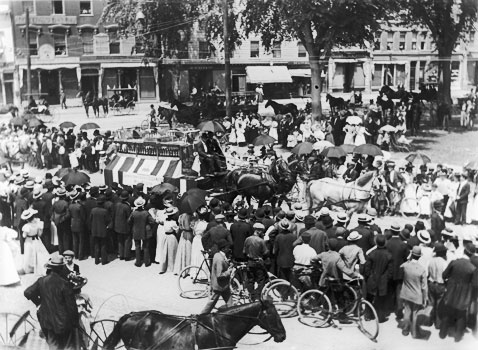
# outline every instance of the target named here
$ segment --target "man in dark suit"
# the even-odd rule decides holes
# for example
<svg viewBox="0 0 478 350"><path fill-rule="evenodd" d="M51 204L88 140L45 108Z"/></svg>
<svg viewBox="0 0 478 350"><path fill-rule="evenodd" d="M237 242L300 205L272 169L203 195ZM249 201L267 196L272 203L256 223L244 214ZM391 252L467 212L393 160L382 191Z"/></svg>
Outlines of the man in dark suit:
<svg viewBox="0 0 478 350"><path fill-rule="evenodd" d="M290 231L291 223L286 219L282 219L279 224L278 228L279 232L275 239L273 247L273 253L276 258L276 262L278 269L278 277L290 281L292 276L292 268L294 264L293 246L295 239L295 235Z"/></svg>
<svg viewBox="0 0 478 350"><path fill-rule="evenodd" d="M87 256L88 254L93 257L94 253L94 244L93 239L91 233L91 221L89 220L92 209L97 206L97 198L99 195L99 191L98 187L94 186L90 188L89 193L90 195L83 203L86 213L87 223L85 235L86 242L88 242L89 249L85 251L84 256Z"/></svg>
<svg viewBox="0 0 478 350"><path fill-rule="evenodd" d="M396 222L390 226L391 237L385 244L386 249L392 254L392 273L390 287L391 291L390 296L390 309L394 308L397 318L402 318L403 316L402 306L399 298L400 296L400 290L402 282L402 277L400 273L400 266L406 261L409 254L409 249L406 243L399 237L400 231L400 227Z"/></svg>
<svg viewBox="0 0 478 350"><path fill-rule="evenodd" d="M108 263L108 258L106 249L106 245L107 229L111 221L111 217L104 205L105 200L104 196L100 196L97 201L97 206L91 210L89 221L90 221L91 230L91 234L93 238L94 242L94 252L95 264L100 264L100 254L102 266Z"/></svg>
<svg viewBox="0 0 478 350"><path fill-rule="evenodd" d="M430 218L431 222L431 229L434 233L433 237L433 241L441 241L441 233L445 228L445 223L444 218L442 214L443 210L443 201L440 200L433 203L434 210L433 211Z"/></svg>
<svg viewBox="0 0 478 350"><path fill-rule="evenodd" d="M221 240L226 240L231 246L233 242L232 237L230 231L226 228L224 223L225 217L223 214L219 214L215 216L215 218L217 225L213 227L204 233L202 239L202 243L205 250L210 250L213 256L218 251L219 247L218 245Z"/></svg>
<svg viewBox="0 0 478 350"><path fill-rule="evenodd" d="M79 260L83 260L85 258L84 254L85 250L85 236L86 220L87 218L85 209L79 199L80 193L76 190L74 190L69 194L71 201L69 208L71 223L72 245L74 254L78 257Z"/></svg>
<svg viewBox="0 0 478 350"><path fill-rule="evenodd" d="M312 215L308 215L304 218L305 230L301 233L309 232L311 239L309 245L319 254L326 251L327 235L324 231L316 227L316 223L315 219ZM293 244L294 247L303 243L301 235L300 235Z"/></svg>
<svg viewBox="0 0 478 350"><path fill-rule="evenodd" d="M113 207L112 224L112 228L116 237L118 244L118 252L120 260L130 260L130 253L132 246L132 236L127 222L132 210L130 205L128 201L129 197L129 191L123 190L120 195L120 202L116 203Z"/></svg>
<svg viewBox="0 0 478 350"><path fill-rule="evenodd" d="M243 208L238 212L238 220L233 223L230 228L231 235L233 243L232 251L232 255L235 260L245 261L246 257L243 251L245 239L253 234L252 227L246 220L248 216L247 213L247 209Z"/></svg>
<svg viewBox="0 0 478 350"><path fill-rule="evenodd" d="M71 272L73 272L77 275L80 275L80 269L78 264L74 263L75 254L74 252L70 250L66 250L62 254L66 263L65 267Z"/></svg>
<svg viewBox="0 0 478 350"><path fill-rule="evenodd" d="M362 237L355 243L362 249L364 254L375 245L374 236L373 232L368 226L369 218L367 214L360 214L358 217L358 226L350 230L350 232L357 231Z"/></svg>
<svg viewBox="0 0 478 350"><path fill-rule="evenodd" d="M207 138L206 134L202 134L199 142L196 146L196 150L199 156L200 164L200 169L201 175L209 175L213 173L215 168L214 161L214 156L212 152L207 145Z"/></svg>
<svg viewBox="0 0 478 350"><path fill-rule="evenodd" d="M461 180L457 192L456 204L455 223L457 225L461 225L466 223L466 214L468 201L468 197L470 193L470 185L467 179L467 174L462 172L461 176Z"/></svg>

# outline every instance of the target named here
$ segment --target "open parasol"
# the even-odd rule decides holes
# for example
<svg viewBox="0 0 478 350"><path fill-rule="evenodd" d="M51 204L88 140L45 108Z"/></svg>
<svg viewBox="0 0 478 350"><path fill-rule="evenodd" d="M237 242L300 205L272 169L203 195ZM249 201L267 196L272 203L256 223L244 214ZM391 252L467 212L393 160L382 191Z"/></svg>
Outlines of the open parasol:
<svg viewBox="0 0 478 350"><path fill-rule="evenodd" d="M206 191L200 190L189 190L182 196L181 201L180 208L181 212L190 213L194 213L198 208L202 206L207 205L206 198L205 200Z"/></svg>
<svg viewBox="0 0 478 350"><path fill-rule="evenodd" d="M213 121L204 121L206 122L202 122L198 125L198 129L202 132L212 132L214 133L219 132L223 133L225 132L224 128L219 122Z"/></svg>
<svg viewBox="0 0 478 350"><path fill-rule="evenodd" d="M431 162L431 158L428 156L424 154L419 152L414 152L416 153L411 153L404 159L411 163L412 163L416 160L421 160L423 164L426 164Z"/></svg>
<svg viewBox="0 0 478 350"><path fill-rule="evenodd" d="M326 140L319 140L313 144L313 149L316 150L320 151L320 152L326 148L335 146L330 142Z"/></svg>
<svg viewBox="0 0 478 350"><path fill-rule="evenodd" d="M67 185L82 185L85 183L90 182L90 177L85 173L80 171L74 170L67 174L62 177L62 181Z"/></svg>
<svg viewBox="0 0 478 350"><path fill-rule="evenodd" d="M266 134L262 134L258 136L252 141L252 144L255 146L267 145L275 143L277 140L274 138Z"/></svg>
<svg viewBox="0 0 478 350"><path fill-rule="evenodd" d="M474 170L478 170L478 161L469 161L471 162L466 163L464 167L465 169Z"/></svg>
<svg viewBox="0 0 478 350"><path fill-rule="evenodd" d="M66 122L62 122L59 126L61 128L67 129L69 128L73 128L77 125L75 123L68 121L64 121Z"/></svg>
<svg viewBox="0 0 478 350"><path fill-rule="evenodd" d="M343 144L339 147L341 148L348 154L353 152L356 146L352 144Z"/></svg>
<svg viewBox="0 0 478 350"><path fill-rule="evenodd" d="M176 191L176 194L179 190L177 187L169 183L168 183L165 182L155 186L151 189L152 194L153 193L155 193L161 195L167 192L175 193Z"/></svg>
<svg viewBox="0 0 478 350"><path fill-rule="evenodd" d="M15 117L10 120L10 124L11 124L15 126L21 126L25 124L26 124L26 120L23 118L19 116Z"/></svg>
<svg viewBox="0 0 478 350"><path fill-rule="evenodd" d="M85 130L98 129L101 127L98 124L94 123L89 122L91 123L86 123L82 125L81 124L80 130Z"/></svg>
<svg viewBox="0 0 478 350"><path fill-rule="evenodd" d="M353 153L355 153L372 156L383 156L383 154L381 150L378 146L371 144L362 144L364 145L357 146L353 151Z"/></svg>
<svg viewBox="0 0 478 350"><path fill-rule="evenodd" d="M33 128L43 125L43 122L37 118L36 117L32 117L27 121L28 127Z"/></svg>
<svg viewBox="0 0 478 350"><path fill-rule="evenodd" d="M309 142L302 142L298 144L290 151L293 153L298 155L309 154L313 151L313 144Z"/></svg>
<svg viewBox="0 0 478 350"><path fill-rule="evenodd" d="M321 152L321 156L322 155L329 158L339 158L344 157L346 156L346 152L341 148L337 146L333 146L335 147L330 147L325 149Z"/></svg>
<svg viewBox="0 0 478 350"><path fill-rule="evenodd" d="M61 168L53 175L61 179L62 178L66 175L72 172L74 172L77 170L70 168Z"/></svg>

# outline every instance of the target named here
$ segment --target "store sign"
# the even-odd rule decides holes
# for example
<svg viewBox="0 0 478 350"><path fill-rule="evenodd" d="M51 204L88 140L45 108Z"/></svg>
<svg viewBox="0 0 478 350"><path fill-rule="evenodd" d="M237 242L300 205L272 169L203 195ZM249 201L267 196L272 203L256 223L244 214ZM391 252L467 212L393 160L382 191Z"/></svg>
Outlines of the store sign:
<svg viewBox="0 0 478 350"><path fill-rule="evenodd" d="M56 15L48 16L36 16L30 15L30 24L35 25L53 25L58 24L73 25L77 25L77 17L75 16ZM26 21L25 16L15 16L15 23L18 25L25 25Z"/></svg>

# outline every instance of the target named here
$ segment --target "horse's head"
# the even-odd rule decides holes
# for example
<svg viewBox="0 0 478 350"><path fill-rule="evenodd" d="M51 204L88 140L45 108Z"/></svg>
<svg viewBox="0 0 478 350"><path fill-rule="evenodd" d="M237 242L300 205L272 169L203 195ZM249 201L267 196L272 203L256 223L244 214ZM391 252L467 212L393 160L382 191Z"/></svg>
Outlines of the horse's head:
<svg viewBox="0 0 478 350"><path fill-rule="evenodd" d="M268 100L265 105L265 109L266 108L272 105L272 100Z"/></svg>
<svg viewBox="0 0 478 350"><path fill-rule="evenodd" d="M326 101L329 101L331 99L331 95L327 93L326 96Z"/></svg>
<svg viewBox="0 0 478 350"><path fill-rule="evenodd" d="M170 104L171 108L178 107L179 103L179 101L178 100L173 98L170 102Z"/></svg>
<svg viewBox="0 0 478 350"><path fill-rule="evenodd" d="M259 326L271 334L275 342L283 342L286 338L286 332L279 315L275 307L271 301L265 300L267 301L261 301L261 309L258 317L259 323L258 321Z"/></svg>
<svg viewBox="0 0 478 350"><path fill-rule="evenodd" d="M288 165L286 161L281 158L275 160L271 165L271 174L274 179L279 185L279 192L286 193L290 191L293 187L296 181L296 173L292 172Z"/></svg>

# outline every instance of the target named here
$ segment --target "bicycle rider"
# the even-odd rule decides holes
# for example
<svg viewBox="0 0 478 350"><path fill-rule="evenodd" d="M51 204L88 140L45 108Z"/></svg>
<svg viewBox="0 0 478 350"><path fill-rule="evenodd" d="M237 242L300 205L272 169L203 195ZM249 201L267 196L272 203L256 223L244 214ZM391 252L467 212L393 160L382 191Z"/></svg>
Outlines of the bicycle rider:
<svg viewBox="0 0 478 350"><path fill-rule="evenodd" d="M156 117L156 112L153 104L151 104L150 107L150 111L148 115L150 120L149 124L151 129L156 128L157 124Z"/></svg>
<svg viewBox="0 0 478 350"><path fill-rule="evenodd" d="M311 261L317 254L314 248L312 248L309 244L311 240L311 234L307 231L301 235L302 243L294 247L293 252L294 260L294 264L292 270L292 284L300 290L303 291L310 289L313 285L312 278L312 266Z"/></svg>
<svg viewBox="0 0 478 350"><path fill-rule="evenodd" d="M247 276L246 287L251 297L252 301L258 300L267 279L267 270L265 266L264 259L268 255L269 251L264 240L265 226L261 223L254 223L253 228L254 232L252 236L247 237L244 243L243 251L247 258ZM255 286L257 282L257 288Z"/></svg>

